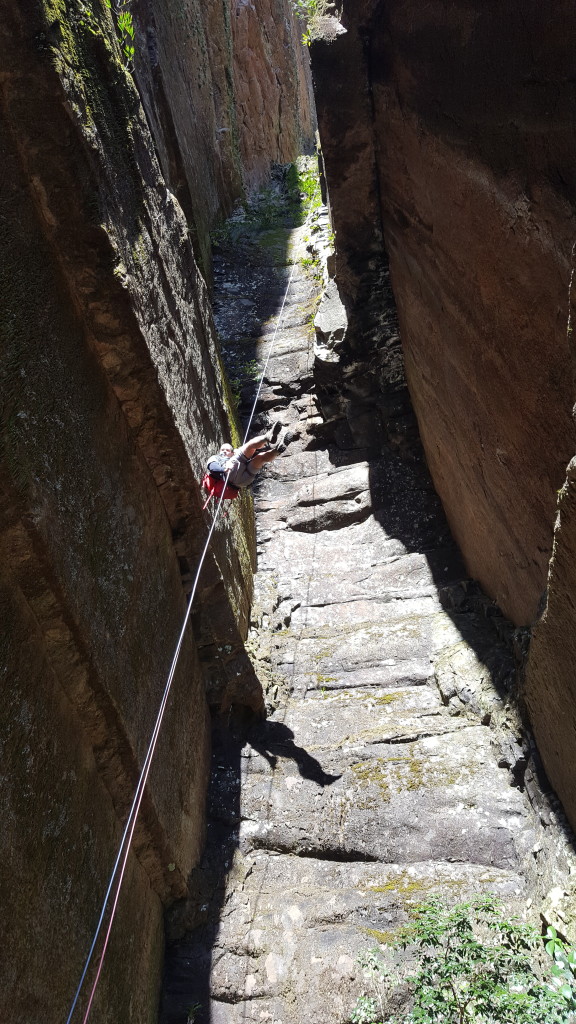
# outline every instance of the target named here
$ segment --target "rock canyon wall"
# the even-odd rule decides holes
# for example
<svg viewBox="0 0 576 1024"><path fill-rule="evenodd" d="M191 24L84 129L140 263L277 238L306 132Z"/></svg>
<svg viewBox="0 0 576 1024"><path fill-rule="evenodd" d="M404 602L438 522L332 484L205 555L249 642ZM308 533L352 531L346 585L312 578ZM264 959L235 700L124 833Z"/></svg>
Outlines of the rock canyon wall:
<svg viewBox="0 0 576 1024"><path fill-rule="evenodd" d="M298 65L288 4L235 5L135 7L135 78L110 5L55 1L21 3L3 0L0 22L3 56L0 86L1 180L1 419L0 479L2 737L1 946L10 953L0 993L0 1017L32 1023L66 1019L96 922L184 614L185 597L208 531L198 483L206 455L231 430L208 295L196 258L207 260L208 232L243 189L262 178L274 160L293 158L311 133L304 65ZM106 971L95 1004L99 1021L150 1022L156 1019L163 944L163 907L186 892L186 880L202 849L209 753L207 698L222 708L234 702L259 710L263 697L243 648L250 605L254 552L250 503L241 501L228 529L215 535L201 581L144 802ZM287 92L278 76L290 64ZM267 118L250 97L260 93ZM274 16L284 28L272 32Z"/></svg>
<svg viewBox="0 0 576 1024"><path fill-rule="evenodd" d="M288 0L133 0L133 35L119 30L117 7L106 0L0 0L0 101L1 201L0 670L4 684L0 726L3 827L0 840L1 948L11 950L0 990L0 1017L35 1024L67 1018L153 725L207 528L199 485L206 454L234 430L210 304L210 233L241 198L314 140L307 59ZM359 688L399 686L407 680L439 725L438 735L469 728L459 705L471 701L462 668L443 669L430 617L457 647L463 611L446 584L448 535L428 482L421 475L412 402L433 480L470 573L518 627L532 623L548 591L527 664L525 697L546 769L575 824L573 666L575 654L573 465L573 355L568 318L575 191L573 9L562 0L553 20L540 4L382 0L343 0L342 11L317 18L311 47L325 172L336 242L334 275L318 317L314 367L308 350L313 288L285 238L266 236L273 278L240 257L247 280L220 280L222 306L235 294L228 338L256 351L245 322L258 289L263 337L294 260L292 310L262 398L263 420L291 400L299 444L260 494L270 550L262 560L277 590L261 620L277 632L274 657L306 695L315 675L314 714L320 716L334 683L334 750L349 742L337 730L358 712L340 705L341 673L358 668ZM102 1023L150 1024L157 1019L166 908L201 877L209 764L209 708L263 710L262 691L244 647L250 616L255 549L251 500L244 496L210 546L144 803L96 1011ZM523 749L496 763L511 823L501 870L514 871L542 849L518 785L527 763ZM329 788L316 820L346 820L352 793L375 781L349 763L319 768L302 747L287 745L307 782ZM261 776L285 757L288 725L278 722L253 733L261 758L238 750L223 822L236 844L242 774ZM301 858L315 821L292 848L272 812L285 813L282 764L273 805L243 784L244 815L255 835L268 812L279 839L270 850ZM412 837L425 773L406 784L394 750L373 786L409 797L401 836ZM402 598L424 603L399 655L387 630L363 635ZM217 1000L222 1021L244 1013L245 977L223 959ZM318 646L329 616L341 645L343 614L360 633L354 656ZM356 532L325 579L330 537L346 526ZM409 742L419 742L425 728L411 720L417 697L403 693ZM407 853L383 851L381 807L374 815L375 862ZM379 695L378 744L389 727L387 692ZM459 564L452 588L465 605L470 582ZM314 732L293 707L294 721L313 750ZM237 963L236 908L230 903L232 963ZM473 680L488 685L483 646ZM358 850L346 834L334 862ZM474 727L489 746L485 708ZM344 867L327 889L350 883ZM208 922L216 935L220 903ZM326 992L334 984L327 953ZM373 911L357 903L360 923ZM501 862L489 850L481 866ZM287 793L301 782L288 774Z"/></svg>
<svg viewBox="0 0 576 1024"><path fill-rule="evenodd" d="M573 595L573 468L565 469L574 454L574 354L569 316L576 181L574 170L575 68L571 38L575 23L574 7L562 2L552 18L538 2L489 4L466 0L422 5L411 0L344 0L339 13L316 21L312 60L321 141L337 247L336 280L347 311L348 329L329 365L317 360L323 391L323 405L337 437L349 430L360 444L388 443L383 384L397 368L398 337L383 313L390 275L397 307L406 377L431 474L469 571L516 625L531 625L547 606L535 632L527 668L525 701L547 771L574 824L576 820L574 752L573 678L575 621ZM553 530L559 490L562 500L552 552ZM400 410L405 401L400 381L396 391ZM551 556L547 601L543 600Z"/></svg>
<svg viewBox="0 0 576 1024"><path fill-rule="evenodd" d="M337 278L349 306L366 293L366 278L375 283L376 265L388 256L400 323L406 374L432 476L469 569L513 621L524 624L533 620L545 585L556 496L573 450L573 366L566 332L575 189L573 150L574 62L569 39L575 11L566 3L551 20L540 4L490 4L467 2L418 4L409 0L344 2L341 19L323 18L312 53L320 132L338 250ZM375 284L367 296L377 309L381 289ZM355 332L348 344L362 356L362 342Z"/></svg>
<svg viewBox="0 0 576 1024"><path fill-rule="evenodd" d="M235 200L267 179L272 163L289 163L302 148L313 147L315 126L307 57L303 54L300 38L302 30L293 17L288 0L265 0L204 3L200 0L185 0L176 6L168 0L138 0L136 23L139 44L135 71L154 136L164 177L187 215L203 272L210 273L209 233L216 220L229 213Z"/></svg>

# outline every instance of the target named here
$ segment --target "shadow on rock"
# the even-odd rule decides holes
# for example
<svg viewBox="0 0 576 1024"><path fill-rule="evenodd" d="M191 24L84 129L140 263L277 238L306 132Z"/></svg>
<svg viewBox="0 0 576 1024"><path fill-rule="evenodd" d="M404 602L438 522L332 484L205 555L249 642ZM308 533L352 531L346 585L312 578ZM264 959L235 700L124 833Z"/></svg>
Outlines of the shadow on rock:
<svg viewBox="0 0 576 1024"><path fill-rule="evenodd" d="M331 785L342 776L325 772L319 762L314 758L303 748L296 745L294 741L294 733L282 722L265 721L249 731L247 739L251 747L267 760L271 768L275 768L279 757L289 759L294 761L301 776L323 787Z"/></svg>
<svg viewBox="0 0 576 1024"><path fill-rule="evenodd" d="M214 953L226 891L227 880L237 846L240 814L242 729L242 713L238 723L231 718L214 720L212 736L212 766L208 800L208 816L205 848L200 865L193 870L188 881L190 897L174 906L167 914L167 942L160 1024L188 1024L189 1019L198 1024L209 1024L211 1017L211 979Z"/></svg>
<svg viewBox="0 0 576 1024"><path fill-rule="evenodd" d="M330 462L337 468L355 460L368 462L368 506L385 539L399 542L396 551L389 545L391 557L420 552L426 559L441 604L465 641L488 670L494 686L501 698L510 688L516 661L520 659L522 638L495 605L469 577L451 533L443 509L429 473L404 373L400 332L385 250L379 259L358 257L354 265L358 288L354 299L346 299L346 332L335 362L316 358L314 370L319 402L326 421L324 435L330 446ZM458 700L441 692L445 703ZM381 540L371 537L377 551ZM464 692L462 703L468 703Z"/></svg>
<svg viewBox="0 0 576 1024"><path fill-rule="evenodd" d="M441 605L456 627L460 635L489 673L492 684L501 698L510 690L519 654L514 627L502 615L496 604L483 593L478 583L469 577L458 548L453 539L439 498L434 488L420 445L416 440L410 454L388 451L369 460L370 491L374 517L387 536L400 541L407 553L418 552L424 555ZM485 717L483 709L465 690L457 694L444 693L440 678L437 679L443 702L464 704L481 719Z"/></svg>

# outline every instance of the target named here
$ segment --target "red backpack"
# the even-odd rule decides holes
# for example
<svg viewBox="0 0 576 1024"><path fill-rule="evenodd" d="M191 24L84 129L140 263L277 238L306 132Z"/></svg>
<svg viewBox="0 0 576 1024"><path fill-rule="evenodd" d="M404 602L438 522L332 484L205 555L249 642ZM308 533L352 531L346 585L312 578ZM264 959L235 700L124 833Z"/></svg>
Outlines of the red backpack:
<svg viewBox="0 0 576 1024"><path fill-rule="evenodd" d="M202 486L208 495L208 497L203 508L206 508L211 499L214 497L219 500L223 494L223 500L233 500L238 497L241 489L226 481L227 471L223 468L225 460L218 456L210 457L207 470L202 480Z"/></svg>

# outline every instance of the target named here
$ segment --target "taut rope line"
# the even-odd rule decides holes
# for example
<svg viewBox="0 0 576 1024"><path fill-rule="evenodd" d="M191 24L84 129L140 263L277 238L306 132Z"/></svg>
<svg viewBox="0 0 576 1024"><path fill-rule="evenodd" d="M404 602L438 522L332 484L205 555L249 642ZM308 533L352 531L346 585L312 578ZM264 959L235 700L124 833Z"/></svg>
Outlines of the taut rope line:
<svg viewBox="0 0 576 1024"><path fill-rule="evenodd" d="M66 1022L70 1024L79 999L104 921L116 878L115 895L95 977L82 1023L87 1024L107 949L137 818L148 778L164 714L176 669L201 571L223 502L224 490L215 511L214 516L198 565L183 622L167 679L161 703L124 830L103 902L100 915L94 935ZM293 264L273 334L244 436L245 443L251 426L264 378L282 319L287 296L295 269ZM230 474L230 469L226 476L226 485Z"/></svg>

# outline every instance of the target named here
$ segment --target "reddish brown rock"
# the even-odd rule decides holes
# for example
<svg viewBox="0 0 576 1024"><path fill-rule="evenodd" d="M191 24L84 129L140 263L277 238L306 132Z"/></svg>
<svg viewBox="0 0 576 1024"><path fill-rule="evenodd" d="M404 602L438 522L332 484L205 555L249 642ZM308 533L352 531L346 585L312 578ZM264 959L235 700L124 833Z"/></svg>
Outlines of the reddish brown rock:
<svg viewBox="0 0 576 1024"><path fill-rule="evenodd" d="M556 494L573 450L573 357L566 342L567 299L576 189L573 154L574 60L570 41L576 15L572 6L563 2L552 17L539 3L487 5L482 3L426 4L394 0L384 8L371 0L344 4L340 31L312 45L320 131L339 256L337 276L349 307L366 289L387 249L400 323L407 378L431 472L470 572L517 624L532 621L545 583ZM348 338L354 359L372 360L374 336ZM360 400L373 407L372 429L380 428L375 388ZM377 311L378 288L368 293Z"/></svg>
<svg viewBox="0 0 576 1024"><path fill-rule="evenodd" d="M0 1017L28 1021L65 1020L90 943L140 767L144 759L208 525L199 484L206 456L230 429L210 307L183 213L161 172L140 97L125 64L111 8L47 0L26 6L5 0L0 26L4 62L0 84L0 132L3 168L0 190L1 397L0 502L1 621L0 670L5 683L0 715L3 828L0 844L0 889L3 899L2 946L10 949L10 965L0 995ZM261 710L262 694L243 649L250 605L254 551L249 500L237 502L226 529L218 529L210 545L139 820L113 940L94 1009L99 1016L139 1024L155 1020L163 941L162 908L182 893L203 846L209 747L206 690L220 708L237 702ZM230 196L211 165L199 168L193 195L200 206L208 182L216 198L201 231ZM209 74L207 54L193 73Z"/></svg>
<svg viewBox="0 0 576 1024"><path fill-rule="evenodd" d="M204 272L209 272L209 232L244 192L264 182L273 163L291 162L303 149L313 146L315 129L307 47L301 46L301 26L296 22L290 0L236 0L232 3L198 3L176 6L168 0L139 0L136 22L140 44L136 61L136 76L154 133L166 182L180 201L194 233L197 254Z"/></svg>

